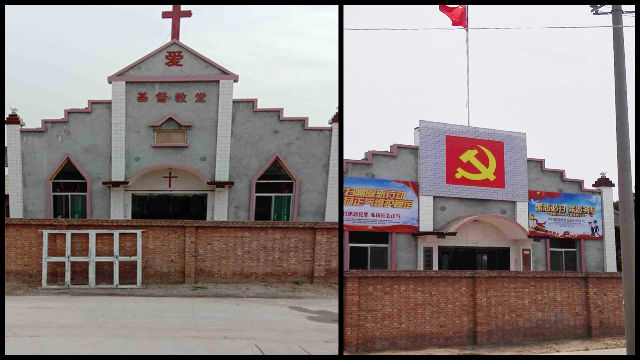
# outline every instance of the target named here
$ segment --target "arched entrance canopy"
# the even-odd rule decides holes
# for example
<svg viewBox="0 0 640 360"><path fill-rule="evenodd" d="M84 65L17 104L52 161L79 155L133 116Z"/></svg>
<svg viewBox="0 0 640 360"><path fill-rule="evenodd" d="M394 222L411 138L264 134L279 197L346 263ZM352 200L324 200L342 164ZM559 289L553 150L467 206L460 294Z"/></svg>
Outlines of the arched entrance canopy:
<svg viewBox="0 0 640 360"><path fill-rule="evenodd" d="M456 233L467 224L476 221L481 221L493 225L501 230L509 239L516 240L521 240L528 239L528 230L526 229L515 221L509 218L503 216L490 214L486 214L484 215L478 215L460 218L451 222L444 227L441 231L445 233Z"/></svg>

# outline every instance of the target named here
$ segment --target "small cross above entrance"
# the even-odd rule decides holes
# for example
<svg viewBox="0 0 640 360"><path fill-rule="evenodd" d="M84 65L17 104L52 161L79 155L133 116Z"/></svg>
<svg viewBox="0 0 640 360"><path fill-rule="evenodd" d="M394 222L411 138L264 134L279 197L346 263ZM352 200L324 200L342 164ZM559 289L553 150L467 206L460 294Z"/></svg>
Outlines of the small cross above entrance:
<svg viewBox="0 0 640 360"><path fill-rule="evenodd" d="M172 18L172 26L171 39L179 41L180 25L181 18L185 17L191 17L192 14L190 10L181 10L181 5L173 5L172 11L162 11L162 18Z"/></svg>
<svg viewBox="0 0 640 360"><path fill-rule="evenodd" d="M176 176L172 176L172 173L170 169L169 171L169 175L167 176L163 176L163 178L168 178L169 180L169 188L171 188L172 182L172 178L179 178Z"/></svg>

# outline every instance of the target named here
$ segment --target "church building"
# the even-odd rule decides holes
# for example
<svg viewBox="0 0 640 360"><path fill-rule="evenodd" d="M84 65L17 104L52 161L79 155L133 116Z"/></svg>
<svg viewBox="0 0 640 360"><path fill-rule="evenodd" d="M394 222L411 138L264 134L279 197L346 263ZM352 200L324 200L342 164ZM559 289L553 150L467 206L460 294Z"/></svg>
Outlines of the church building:
<svg viewBox="0 0 640 360"><path fill-rule="evenodd" d="M616 247L613 202L613 184L603 173L590 188L585 188L583 180L568 179L563 170L546 168L544 159L527 158L526 133L424 121L420 121L419 127L414 130L414 145L393 145L390 151L368 151L362 160L344 160L344 269L391 270L480 270L616 272Z"/></svg>
<svg viewBox="0 0 640 360"><path fill-rule="evenodd" d="M172 19L172 40L106 78L113 92L109 100L89 100L85 108L64 110L64 118L44 119L38 128L25 128L16 110L6 117L8 186L9 217L16 218L126 219L175 219L253 221L338 222L338 113L329 120L327 127L310 127L306 117L284 117L282 108L261 108L258 99L233 99L233 89L240 76L180 42L180 18L191 17L191 12L177 5L162 14L162 18Z"/></svg>

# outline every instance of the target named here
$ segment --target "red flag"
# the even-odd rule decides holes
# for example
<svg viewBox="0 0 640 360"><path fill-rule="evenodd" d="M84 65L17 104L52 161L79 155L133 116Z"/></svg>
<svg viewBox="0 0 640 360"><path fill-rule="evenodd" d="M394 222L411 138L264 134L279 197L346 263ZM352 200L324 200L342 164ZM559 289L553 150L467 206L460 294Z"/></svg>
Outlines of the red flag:
<svg viewBox="0 0 640 360"><path fill-rule="evenodd" d="M466 5L460 5L456 7L450 7L446 5L439 5L439 10L450 18L452 22L452 26L461 26L467 29L466 10Z"/></svg>

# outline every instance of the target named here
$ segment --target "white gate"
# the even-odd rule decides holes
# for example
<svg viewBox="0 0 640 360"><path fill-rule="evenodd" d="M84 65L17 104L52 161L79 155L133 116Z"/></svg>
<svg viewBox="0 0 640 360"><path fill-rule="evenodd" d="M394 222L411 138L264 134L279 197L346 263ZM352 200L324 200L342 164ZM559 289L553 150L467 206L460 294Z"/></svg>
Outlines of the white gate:
<svg viewBox="0 0 640 360"><path fill-rule="evenodd" d="M43 234L42 288L136 288L141 286L141 273L142 267L141 258L142 254L141 243L143 230L40 230ZM119 285L119 268L120 262L131 262L135 260L137 267L137 281L135 285ZM52 257L48 256L48 250L49 234L66 234L65 257ZM88 262L88 285L71 285L71 262ZM96 285L96 262L113 262L113 285ZM65 263L65 277L64 286L47 284L47 269L49 263ZM71 256L71 246L72 234L88 234L89 246L89 252L88 256ZM119 256L119 240L120 234L132 234L136 234L137 239L136 244L136 256ZM106 234L113 234L113 256L96 256L96 234Z"/></svg>

